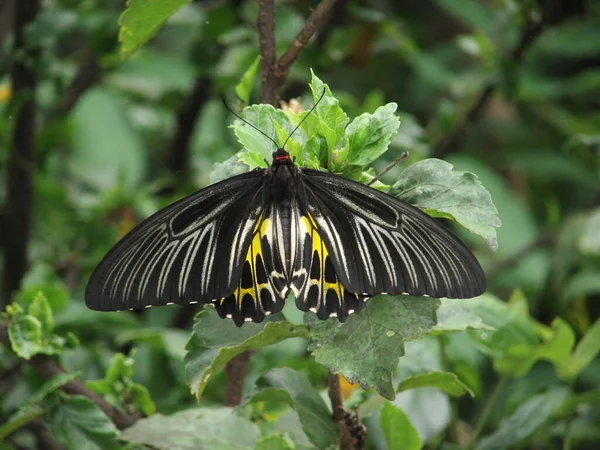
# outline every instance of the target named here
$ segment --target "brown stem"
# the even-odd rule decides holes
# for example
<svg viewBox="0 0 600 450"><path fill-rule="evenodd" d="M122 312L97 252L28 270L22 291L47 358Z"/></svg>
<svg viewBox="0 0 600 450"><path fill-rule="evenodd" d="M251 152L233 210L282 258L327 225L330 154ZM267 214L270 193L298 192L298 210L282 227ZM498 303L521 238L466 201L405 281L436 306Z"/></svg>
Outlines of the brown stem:
<svg viewBox="0 0 600 450"><path fill-rule="evenodd" d="M87 387L78 379L74 379L62 385L60 389L64 392L71 395L82 395L87 397L99 406L102 410L111 420L117 428L122 429L129 427L136 421L136 417L128 414L115 408L107 402L99 395ZM29 365L45 379L48 380L53 378L58 375L65 373L55 360L48 356L42 355L37 355L26 361ZM8 335L8 331L7 327L4 323L0 323L0 343L11 349L11 343Z"/></svg>
<svg viewBox="0 0 600 450"><path fill-rule="evenodd" d="M49 116L51 118L57 117L57 118L65 116L73 109L77 102L86 91L97 83L102 77L103 71L98 62L96 54L92 53L87 56L78 68L75 75L63 93L59 103L50 111Z"/></svg>
<svg viewBox="0 0 600 450"><path fill-rule="evenodd" d="M250 359L252 355L252 351L245 351L234 358L226 365L224 369L228 379L223 404L226 406L236 406L241 403L245 378L248 372Z"/></svg>
<svg viewBox="0 0 600 450"><path fill-rule="evenodd" d="M168 147L166 158L166 168L173 174L178 174L185 170L189 159L190 149L190 142L198 117L206 103L209 100L211 91L211 82L209 77L205 76L198 76L195 81L191 91L187 97L185 102L177 113L176 121L177 125L174 134Z"/></svg>
<svg viewBox="0 0 600 450"><path fill-rule="evenodd" d="M304 26L281 57L277 61L274 67L274 73L279 88L286 79L292 65L297 59L301 51L308 43L311 38L319 28L322 28L329 16L330 12L337 0L322 0L312 12L308 18Z"/></svg>
<svg viewBox="0 0 600 450"><path fill-rule="evenodd" d="M274 0L259 0L259 11L257 19L257 24L259 35L259 44L261 59L261 103L270 104L276 107L279 99L278 94L278 81L275 77L274 72L274 68L276 61L275 38L274 30L275 26Z"/></svg>
<svg viewBox="0 0 600 450"><path fill-rule="evenodd" d="M20 0L14 4L13 12L14 38L13 52L14 58L10 72L10 76L13 92L13 106L16 110L11 149L8 158L6 170L6 197L2 219L2 227L4 254L4 271L2 293L2 302L8 304L13 293L19 289L21 281L27 269L27 246L30 233L35 157L34 153L36 129L35 125L36 111L35 93L37 85L37 77L33 69L35 53L27 44L25 37L25 27L34 20L39 10L39 0Z"/></svg>
<svg viewBox="0 0 600 450"><path fill-rule="evenodd" d="M35 419L29 423L27 427L32 433L34 437L36 445L36 449L41 450L64 450L64 447L58 443L54 437L50 432L41 419Z"/></svg>
<svg viewBox="0 0 600 450"><path fill-rule="evenodd" d="M346 417L346 411L344 410L341 390L339 378L339 375L330 372L328 376L329 396L331 401L334 421L338 426L340 433L340 448L343 450L355 450L355 448L350 431L347 426Z"/></svg>

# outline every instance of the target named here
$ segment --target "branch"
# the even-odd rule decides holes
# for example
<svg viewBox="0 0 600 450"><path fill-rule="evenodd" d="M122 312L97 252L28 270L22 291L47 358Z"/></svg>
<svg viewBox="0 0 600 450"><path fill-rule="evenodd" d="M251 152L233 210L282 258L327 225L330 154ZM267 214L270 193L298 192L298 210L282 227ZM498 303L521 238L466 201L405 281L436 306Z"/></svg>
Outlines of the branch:
<svg viewBox="0 0 600 450"><path fill-rule="evenodd" d="M292 65L298 57L301 51L308 43L311 38L319 28L323 27L327 20L330 12L337 0L322 0L312 12L308 18L303 28L298 34L285 52L278 60L275 65L273 70L279 87L282 85L286 78Z"/></svg>
<svg viewBox="0 0 600 450"><path fill-rule="evenodd" d="M54 437L50 432L41 419L35 419L26 426L32 433L34 437L37 449L52 450L62 450L65 448L58 443Z"/></svg>
<svg viewBox="0 0 600 450"><path fill-rule="evenodd" d="M259 34L259 44L261 59L261 103L271 104L276 107L278 103L278 81L275 77L274 72L274 67L276 63L275 37L274 32L275 25L274 0L259 0L259 13L257 19L257 26Z"/></svg>
<svg viewBox="0 0 600 450"><path fill-rule="evenodd" d="M132 425L138 419L134 416L126 413L115 408L102 398L101 396L85 386L83 382L78 379L74 379L61 386L60 389L67 394L72 395L82 395L87 397L99 406L102 411L108 416L118 429L123 429ZM52 357L41 355L37 355L26 362L47 381L65 372ZM6 324L0 322L0 343L8 348L12 348Z"/></svg>
<svg viewBox="0 0 600 450"><path fill-rule="evenodd" d="M16 118L12 136L12 143L6 166L6 197L2 219L2 227L4 255L4 268L3 285L1 294L3 303L8 304L13 293L19 289L21 281L27 269L27 247L30 234L35 157L34 153L36 129L35 125L36 109L35 93L37 85L37 77L32 67L35 54L26 43L25 29L35 18L39 9L38 0L22 0L14 3L14 31L13 60L10 75L13 92L12 108L16 109Z"/></svg>
<svg viewBox="0 0 600 450"><path fill-rule="evenodd" d="M102 77L103 71L98 62L96 54L89 54L80 65L75 75L61 96L61 100L49 113L50 118L60 117L69 114L79 99L86 91L97 83Z"/></svg>
<svg viewBox="0 0 600 450"><path fill-rule="evenodd" d="M248 372L250 359L253 352L248 350L240 354L234 358L226 365L224 369L228 379L223 404L226 406L236 406L241 403L245 378Z"/></svg>
<svg viewBox="0 0 600 450"><path fill-rule="evenodd" d="M347 414L343 406L342 396L339 378L339 375L330 372L328 376L329 392L329 396L331 401L334 421L338 426L340 433L340 449L345 450L355 450L355 446L352 439L350 430L346 421L346 416Z"/></svg>
<svg viewBox="0 0 600 450"><path fill-rule="evenodd" d="M197 119L210 97L211 89L211 79L205 76L198 76L195 81L191 91L187 97L185 102L177 113L176 122L177 123L174 134L168 147L166 158L166 167L174 175L183 171L187 165L190 151L190 141L193 134Z"/></svg>
<svg viewBox="0 0 600 450"><path fill-rule="evenodd" d="M500 84L497 80L488 81L473 104L462 118L458 120L448 134L435 144L432 154L434 158L442 158L458 150L465 137L468 127L480 117L492 96ZM544 21L540 21L534 24L528 24L525 28L518 43L509 56L510 61L516 66L522 61L525 52L542 32L544 28Z"/></svg>
<svg viewBox="0 0 600 450"><path fill-rule="evenodd" d="M551 232L541 233L539 237L513 254L493 265L487 272L488 279L496 276L500 273L512 267L520 262L536 250L554 244L556 234Z"/></svg>

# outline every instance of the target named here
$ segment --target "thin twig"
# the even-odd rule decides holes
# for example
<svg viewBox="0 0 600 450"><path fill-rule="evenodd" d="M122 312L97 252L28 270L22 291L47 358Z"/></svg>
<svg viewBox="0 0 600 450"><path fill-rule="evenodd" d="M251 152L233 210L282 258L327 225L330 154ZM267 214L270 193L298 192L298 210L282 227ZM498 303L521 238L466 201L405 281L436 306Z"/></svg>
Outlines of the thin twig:
<svg viewBox="0 0 600 450"><path fill-rule="evenodd" d="M312 12L305 23L302 29L297 35L285 52L277 61L274 67L274 74L278 84L278 88L282 85L286 78L292 65L297 59L300 53L318 29L322 27L326 22L333 7L337 0L322 0Z"/></svg>
<svg viewBox="0 0 600 450"><path fill-rule="evenodd" d="M344 409L343 404L339 375L330 372L328 377L329 395L331 402L334 422L337 424L340 432L340 449L345 450L355 450L351 436L345 420L346 413Z"/></svg>
<svg viewBox="0 0 600 450"><path fill-rule="evenodd" d="M99 406L102 410L111 420L117 428L122 429L126 428L132 425L138 419L133 415L128 414L115 408L106 401L99 395L87 387L77 378L66 383L60 387L62 391L70 395L82 395L87 397ZM25 361L27 363L46 380L51 379L58 375L65 373L55 360L48 356L42 355L37 355ZM11 349L11 343L8 335L8 331L7 327L4 323L0 323L0 343Z"/></svg>
<svg viewBox="0 0 600 450"><path fill-rule="evenodd" d="M467 448L472 449L477 439L483 430L495 405L500 393L501 393L507 380L507 376L501 376L496 383L492 392L488 398L485 405L484 409L481 414L472 435L470 444Z"/></svg>
<svg viewBox="0 0 600 450"><path fill-rule="evenodd" d="M34 68L35 51L26 44L25 29L35 18L39 9L39 0L22 0L14 3L14 39L13 52L14 58L10 72L13 95L12 108L17 109L15 123L12 136L12 147L8 156L6 171L6 197L2 218L2 227L4 254L4 268L2 293L2 303L8 304L13 293L19 289L21 281L27 269L27 249L30 232L33 195L33 178L35 162L36 108L35 92L37 85L37 78Z"/></svg>
<svg viewBox="0 0 600 450"><path fill-rule="evenodd" d="M259 11L257 19L257 24L259 35L259 45L261 57L261 103L269 104L276 107L279 99L277 90L279 86L277 80L274 75L274 68L276 61L275 36L274 32L275 26L274 0L259 0Z"/></svg>
<svg viewBox="0 0 600 450"><path fill-rule="evenodd" d="M513 254L500 261L488 269L487 274L488 278L492 278L506 270L517 264L534 251L549 246L553 244L556 236L554 232L546 232L541 234L534 240Z"/></svg>
<svg viewBox="0 0 600 450"><path fill-rule="evenodd" d="M408 157L409 153L405 151L397 158L389 164L381 171L371 180L367 184L367 186L370 186L381 179L382 177L404 159Z"/></svg>

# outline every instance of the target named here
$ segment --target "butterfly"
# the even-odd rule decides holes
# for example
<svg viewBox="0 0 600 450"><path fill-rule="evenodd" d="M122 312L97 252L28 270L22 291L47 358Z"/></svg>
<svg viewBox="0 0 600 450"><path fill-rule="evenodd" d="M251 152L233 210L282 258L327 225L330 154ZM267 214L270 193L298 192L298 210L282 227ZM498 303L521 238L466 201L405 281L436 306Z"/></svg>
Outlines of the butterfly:
<svg viewBox="0 0 600 450"><path fill-rule="evenodd" d="M476 258L460 240L435 220L414 206L385 193L346 178L323 171L299 167L284 148L285 144L273 153L272 164L219 182L186 197L161 210L139 224L109 251L92 274L85 292L86 305L93 310L108 311L143 308L156 305L201 303L214 305L221 318L231 318L238 327L249 321L261 322L267 315L280 312L290 291L294 292L297 309L313 312L322 320L335 317L343 323L351 313L359 313L366 299L380 294L462 298L469 298L482 294L486 288L486 277Z"/></svg>

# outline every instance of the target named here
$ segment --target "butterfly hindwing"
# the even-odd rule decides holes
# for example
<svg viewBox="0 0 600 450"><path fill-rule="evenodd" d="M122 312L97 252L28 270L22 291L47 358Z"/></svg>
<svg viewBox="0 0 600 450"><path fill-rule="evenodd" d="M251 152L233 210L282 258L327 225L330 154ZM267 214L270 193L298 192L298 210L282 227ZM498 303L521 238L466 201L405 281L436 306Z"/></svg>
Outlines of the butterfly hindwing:
<svg viewBox="0 0 600 450"><path fill-rule="evenodd" d="M433 297L468 298L479 295L485 291L485 275L476 259L460 240L429 216L416 208L396 198L350 180L324 172L301 168L302 177L305 187L305 208L312 217L327 248L340 281L350 291L361 295L394 294L428 295Z"/></svg>
<svg viewBox="0 0 600 450"><path fill-rule="evenodd" d="M167 207L144 221L123 238L104 258L93 273L86 290L86 303L91 309L107 311L140 308L171 303L206 303L232 295L239 283L247 251L253 237L253 232L263 210L263 171L257 170L228 179L197 192Z"/></svg>
<svg viewBox="0 0 600 450"><path fill-rule="evenodd" d="M299 256L303 269L300 276L296 275L292 280L292 287L296 296L296 306L301 310L315 312L320 319L324 320L332 316L337 317L339 321L344 322L349 314L359 312L366 297L352 293L341 283L331 258L328 246L320 234L318 227L310 213L299 210L295 213L299 216L300 230L299 236L302 252Z"/></svg>
<svg viewBox="0 0 600 450"><path fill-rule="evenodd" d="M285 296L280 295L271 278L272 267L271 258L272 249L271 240L273 220L267 214L263 214L254 226L251 240L241 264L242 268L238 284L231 295L214 302L217 311L222 318L227 317L233 319L236 325L240 326L246 321L261 322L268 314L280 312L283 307Z"/></svg>

